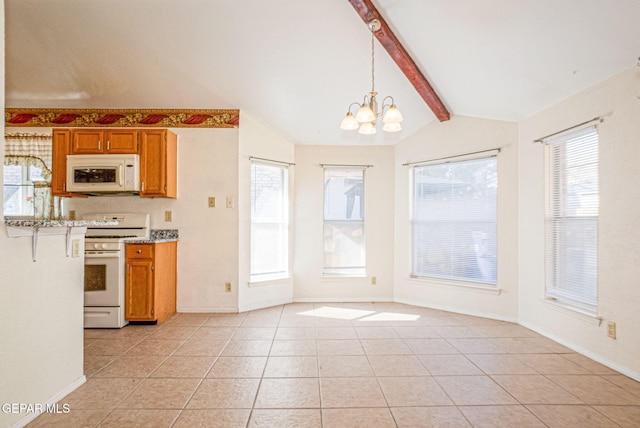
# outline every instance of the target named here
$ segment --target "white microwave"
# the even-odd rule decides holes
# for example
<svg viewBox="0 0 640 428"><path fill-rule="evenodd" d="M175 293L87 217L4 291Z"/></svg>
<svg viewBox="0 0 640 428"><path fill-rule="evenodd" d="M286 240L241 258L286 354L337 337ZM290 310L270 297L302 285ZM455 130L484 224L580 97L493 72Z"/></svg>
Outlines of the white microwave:
<svg viewBox="0 0 640 428"><path fill-rule="evenodd" d="M100 154L96 155L67 155L66 191L90 194L111 193L135 193L140 191L140 167L139 154Z"/></svg>

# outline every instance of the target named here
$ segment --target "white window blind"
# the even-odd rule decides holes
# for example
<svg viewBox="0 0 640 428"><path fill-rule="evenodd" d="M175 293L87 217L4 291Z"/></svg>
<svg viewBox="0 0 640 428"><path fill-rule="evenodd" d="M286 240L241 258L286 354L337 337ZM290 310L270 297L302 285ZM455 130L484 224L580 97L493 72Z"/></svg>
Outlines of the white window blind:
<svg viewBox="0 0 640 428"><path fill-rule="evenodd" d="M598 174L599 152L598 147L599 143L597 130L594 126L560 136L546 141L546 163L547 171L546 194L546 295L594 312L597 307L597 246L599 203L599 183Z"/></svg>
<svg viewBox="0 0 640 428"><path fill-rule="evenodd" d="M364 167L324 167L324 218L323 239L324 251L323 274L328 275L359 276L366 276L365 257L364 209Z"/></svg>
<svg viewBox="0 0 640 428"><path fill-rule="evenodd" d="M477 282L487 284L496 284L497 159L495 155L490 157L413 167L412 252L412 277L428 277Z"/></svg>
<svg viewBox="0 0 640 428"><path fill-rule="evenodd" d="M288 170L286 166L256 162L252 162L251 167L251 281L281 278L288 276L288 214L289 210L288 197Z"/></svg>

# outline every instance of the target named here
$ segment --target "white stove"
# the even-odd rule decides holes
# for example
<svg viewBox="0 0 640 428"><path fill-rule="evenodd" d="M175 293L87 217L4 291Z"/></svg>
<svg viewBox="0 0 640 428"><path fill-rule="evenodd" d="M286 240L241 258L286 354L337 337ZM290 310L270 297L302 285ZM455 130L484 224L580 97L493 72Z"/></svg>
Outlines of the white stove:
<svg viewBox="0 0 640 428"><path fill-rule="evenodd" d="M128 323L125 319L125 241L133 239L149 239L150 233L150 214L126 213L98 213L83 215L82 220L114 221L118 224L102 226L88 227L85 240L85 278L84 293L85 297L84 322L84 328L120 328Z"/></svg>

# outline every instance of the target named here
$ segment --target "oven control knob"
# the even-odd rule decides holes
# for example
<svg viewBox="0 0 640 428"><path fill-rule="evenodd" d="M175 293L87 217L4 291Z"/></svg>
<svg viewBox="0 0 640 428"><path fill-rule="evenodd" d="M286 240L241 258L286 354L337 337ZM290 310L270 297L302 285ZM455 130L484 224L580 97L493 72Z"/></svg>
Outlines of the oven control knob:
<svg viewBox="0 0 640 428"><path fill-rule="evenodd" d="M105 243L103 243L102 245L101 243L101 248L104 249L105 249L109 246Z"/></svg>
<svg viewBox="0 0 640 428"><path fill-rule="evenodd" d="M100 248L100 244L96 243L92 246L96 249L99 249Z"/></svg>

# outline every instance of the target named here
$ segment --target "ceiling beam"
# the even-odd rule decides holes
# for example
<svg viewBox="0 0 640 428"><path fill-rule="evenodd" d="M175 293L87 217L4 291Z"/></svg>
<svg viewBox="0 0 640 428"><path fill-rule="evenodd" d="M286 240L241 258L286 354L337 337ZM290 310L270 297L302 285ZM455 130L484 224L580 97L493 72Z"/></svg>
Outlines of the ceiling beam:
<svg viewBox="0 0 640 428"><path fill-rule="evenodd" d="M441 100L396 36L393 33L384 19L380 14L373 4L371 0L348 0L367 25L372 19L377 19L381 24L380 30L374 32L375 36L392 58L433 112L440 122L450 120L450 114Z"/></svg>

